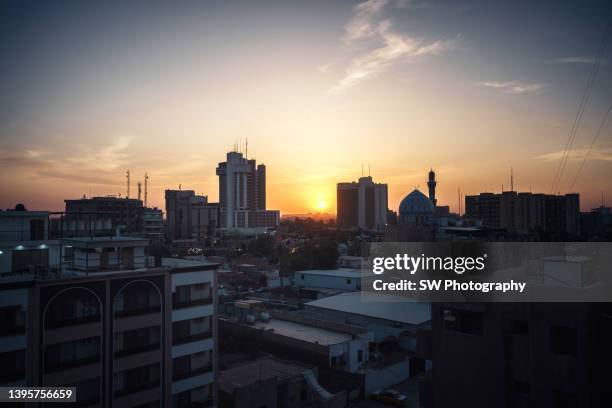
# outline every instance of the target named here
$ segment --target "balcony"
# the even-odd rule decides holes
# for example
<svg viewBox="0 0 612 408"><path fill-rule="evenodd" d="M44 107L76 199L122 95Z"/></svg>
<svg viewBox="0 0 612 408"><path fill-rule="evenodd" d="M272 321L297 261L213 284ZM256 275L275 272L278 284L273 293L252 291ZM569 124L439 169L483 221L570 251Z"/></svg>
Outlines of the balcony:
<svg viewBox="0 0 612 408"><path fill-rule="evenodd" d="M213 299L212 296L200 299L196 299L185 302L180 302L173 300L173 308L174 310L179 309L197 306L204 305L208 305L213 303Z"/></svg>
<svg viewBox="0 0 612 408"><path fill-rule="evenodd" d="M116 398L143 391L150 389L156 388L160 386L160 379L155 380L136 385L130 386L113 392L113 396Z"/></svg>
<svg viewBox="0 0 612 408"><path fill-rule="evenodd" d="M114 351L114 358L119 358L124 357L135 354L143 353L154 350L158 350L161 345L159 341L155 343L147 344L146 345L134 346L122 350Z"/></svg>
<svg viewBox="0 0 612 408"><path fill-rule="evenodd" d="M183 379L192 377L212 371L213 369L212 363L210 363L205 366L195 369L189 370L188 372L175 374L173 372L173 378L172 376L173 381L178 381Z"/></svg>
<svg viewBox="0 0 612 408"><path fill-rule="evenodd" d="M76 367L88 365L99 362L100 357L101 356L97 355L92 356L63 362L58 362L54 364L45 364L45 373L52 373L74 368Z"/></svg>
<svg viewBox="0 0 612 408"><path fill-rule="evenodd" d="M59 320L53 320L45 322L45 329L52 329L80 325L92 323L100 321L100 314L83 316L76 317L72 317Z"/></svg>
<svg viewBox="0 0 612 408"><path fill-rule="evenodd" d="M135 316L155 313L159 313L162 305L158 305L146 306L131 309L115 311L114 316L115 318L119 318Z"/></svg>
<svg viewBox="0 0 612 408"><path fill-rule="evenodd" d="M212 331L206 331L208 332L198 333L196 334L179 337L174 337L173 335L173 345L178 345L193 342L200 340L203 340L208 339L212 337Z"/></svg>

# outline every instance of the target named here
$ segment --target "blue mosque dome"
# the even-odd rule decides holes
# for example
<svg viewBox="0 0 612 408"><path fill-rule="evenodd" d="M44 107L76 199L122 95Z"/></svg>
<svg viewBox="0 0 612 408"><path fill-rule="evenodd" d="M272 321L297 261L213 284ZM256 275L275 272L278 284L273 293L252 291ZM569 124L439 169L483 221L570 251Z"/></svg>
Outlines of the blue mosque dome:
<svg viewBox="0 0 612 408"><path fill-rule="evenodd" d="M415 189L404 198L401 202L399 208L399 215L433 215L435 212L435 208L432 202L426 195L419 191L420 190Z"/></svg>

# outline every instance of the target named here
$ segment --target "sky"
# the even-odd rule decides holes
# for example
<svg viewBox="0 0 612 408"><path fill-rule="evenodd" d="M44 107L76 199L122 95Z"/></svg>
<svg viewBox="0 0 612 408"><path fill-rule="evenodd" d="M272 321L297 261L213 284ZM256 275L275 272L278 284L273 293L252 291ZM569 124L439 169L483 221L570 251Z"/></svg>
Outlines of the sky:
<svg viewBox="0 0 612 408"><path fill-rule="evenodd" d="M612 8L610 1L472 1L452 0L287 1L123 2L52 2L4 1L0 8L0 209L23 203L30 209L62 211L65 199L126 193L126 170L131 172L131 195L136 196L136 183L149 174L149 204L164 208L164 189L192 189L216 202L219 184L214 170L236 143L247 144L249 157L267 165L268 207L286 213L335 212L335 187L337 182L356 181L363 173L389 185L389 208L396 210L402 198L415 188L426 190L426 174L433 167L438 179L438 203L457 211L459 187L463 195L510 190L510 168L514 169L514 190L540 192L580 192L583 211L612 200L612 117L607 119L591 150L591 143L612 100L612 44L609 40L559 182L554 182L590 74L599 55L599 49Z"/></svg>

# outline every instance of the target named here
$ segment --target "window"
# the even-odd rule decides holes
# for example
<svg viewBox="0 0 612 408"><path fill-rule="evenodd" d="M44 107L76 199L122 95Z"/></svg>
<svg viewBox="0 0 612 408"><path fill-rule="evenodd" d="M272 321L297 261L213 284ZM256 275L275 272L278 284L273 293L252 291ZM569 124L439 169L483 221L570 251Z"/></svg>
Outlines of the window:
<svg viewBox="0 0 612 408"><path fill-rule="evenodd" d="M513 384L513 391L517 393L528 394L529 394L531 390L530 388L530 384L525 382L518 381L514 381Z"/></svg>
<svg viewBox="0 0 612 408"><path fill-rule="evenodd" d="M45 238L44 233L45 225L44 220L40 219L32 219L34 220L30 220L30 240L36 241L37 240L44 240Z"/></svg>
<svg viewBox="0 0 612 408"><path fill-rule="evenodd" d="M518 320L512 320L511 325L511 330L513 334L527 336L529 333L528 321Z"/></svg>
<svg viewBox="0 0 612 408"><path fill-rule="evenodd" d="M306 277L302 274L300 275L302 280L306 279L304 278Z"/></svg>
<svg viewBox="0 0 612 408"><path fill-rule="evenodd" d="M363 360L363 350L359 350L357 354L357 356L358 362L362 362Z"/></svg>
<svg viewBox="0 0 612 408"><path fill-rule="evenodd" d="M336 357L332 357L331 360L331 367L334 368L337 366L337 359Z"/></svg>
<svg viewBox="0 0 612 408"><path fill-rule="evenodd" d="M307 390L305 389L301 389L300 394L300 400L304 401L307 400Z"/></svg>
<svg viewBox="0 0 612 408"><path fill-rule="evenodd" d="M483 335L483 329L484 325L483 320L483 314L479 312L464 310L456 310L444 309L442 314L444 329L474 335Z"/></svg>
<svg viewBox="0 0 612 408"><path fill-rule="evenodd" d="M350 280L352 279L346 279L346 284L349 284L350 285L352 281Z"/></svg>
<svg viewBox="0 0 612 408"><path fill-rule="evenodd" d="M554 353L575 356L577 352L577 328L558 326L551 326L550 331L550 345L551 349Z"/></svg>

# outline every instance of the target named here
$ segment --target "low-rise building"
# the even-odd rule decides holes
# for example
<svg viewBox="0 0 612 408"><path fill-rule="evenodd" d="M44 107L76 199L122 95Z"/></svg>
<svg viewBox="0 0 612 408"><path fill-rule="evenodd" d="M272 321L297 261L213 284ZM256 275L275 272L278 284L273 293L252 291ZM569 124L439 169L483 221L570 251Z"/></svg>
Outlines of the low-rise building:
<svg viewBox="0 0 612 408"><path fill-rule="evenodd" d="M361 271L357 269L340 268L332 270L308 270L295 272L294 277L294 285L300 288L315 289L319 288L324 289L333 289L345 291L357 291L361 289Z"/></svg>

